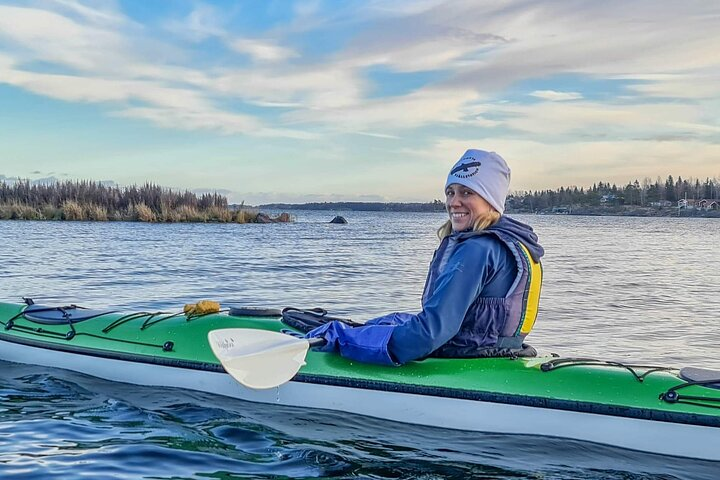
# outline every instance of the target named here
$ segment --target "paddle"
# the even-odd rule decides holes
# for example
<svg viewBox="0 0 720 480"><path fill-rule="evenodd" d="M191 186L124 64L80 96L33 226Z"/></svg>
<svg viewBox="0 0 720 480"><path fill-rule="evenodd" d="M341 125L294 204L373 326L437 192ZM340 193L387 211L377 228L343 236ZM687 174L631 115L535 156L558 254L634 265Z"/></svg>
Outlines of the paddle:
<svg viewBox="0 0 720 480"><path fill-rule="evenodd" d="M242 385L255 389L264 389L276 387L290 381L305 363L305 357L309 348L324 345L326 340L320 338L304 339L272 331L238 328L211 330L208 334L208 341L214 354L228 373Z"/></svg>

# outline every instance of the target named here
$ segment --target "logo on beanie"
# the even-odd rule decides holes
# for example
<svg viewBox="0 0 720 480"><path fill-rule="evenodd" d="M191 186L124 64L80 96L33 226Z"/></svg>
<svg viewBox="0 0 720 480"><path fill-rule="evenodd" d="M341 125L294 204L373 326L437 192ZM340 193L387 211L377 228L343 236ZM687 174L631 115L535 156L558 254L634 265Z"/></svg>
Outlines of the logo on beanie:
<svg viewBox="0 0 720 480"><path fill-rule="evenodd" d="M471 161L467 163L462 163L456 167L452 169L450 173L455 176L459 178L468 178L473 176L478 173L481 162L479 161ZM469 156L461 159L461 162L468 160L475 160L474 158Z"/></svg>

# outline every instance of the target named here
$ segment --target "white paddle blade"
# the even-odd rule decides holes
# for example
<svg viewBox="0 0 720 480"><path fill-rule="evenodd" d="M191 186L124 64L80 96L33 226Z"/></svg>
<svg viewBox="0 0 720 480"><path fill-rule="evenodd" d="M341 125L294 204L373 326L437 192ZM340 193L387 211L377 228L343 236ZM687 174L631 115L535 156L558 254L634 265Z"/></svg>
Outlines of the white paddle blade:
<svg viewBox="0 0 720 480"><path fill-rule="evenodd" d="M291 380L305 363L305 357L309 348L308 340L270 331L238 328L211 330L208 334L208 340L214 354L229 374L242 385L255 389L265 389L279 386Z"/></svg>

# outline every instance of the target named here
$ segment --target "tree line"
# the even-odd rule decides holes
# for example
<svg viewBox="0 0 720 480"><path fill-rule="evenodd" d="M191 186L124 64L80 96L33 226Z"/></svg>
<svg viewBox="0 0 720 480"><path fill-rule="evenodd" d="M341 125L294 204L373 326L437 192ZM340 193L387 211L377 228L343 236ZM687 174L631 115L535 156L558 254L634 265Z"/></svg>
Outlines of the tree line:
<svg viewBox="0 0 720 480"><path fill-rule="evenodd" d="M242 207L229 209L227 198L217 193L205 193L199 196L189 191L179 192L150 183L139 186L120 187L87 180L58 182L50 184L34 184L28 180L22 180L11 183L0 181L0 219L55 220L107 220L161 222L236 222L241 223L279 221L290 221L289 215L285 214L281 219L270 219L267 215Z"/></svg>
<svg viewBox="0 0 720 480"><path fill-rule="evenodd" d="M169 208L174 209L183 206L201 209L207 209L213 207L227 208L228 203L225 197L216 193L206 193L199 197L190 191L178 192L150 183L139 186L134 185L129 187L109 186L99 182L83 180L59 182L51 184L34 184L27 180L21 180L10 184L4 182L0 183L0 203L6 203L17 202L32 206L50 205L58 207L65 201L70 200L83 204L92 204L103 207L110 211L114 211L126 209L130 206L143 203L154 211L159 211L163 208Z"/></svg>
<svg viewBox="0 0 720 480"><path fill-rule="evenodd" d="M668 205L668 202L674 206L678 200L687 198L697 200L704 199L715 200L720 199L720 181L716 178L707 178L703 180L690 178L686 179L670 175L663 181L659 176L655 181L645 178L642 182L637 179L623 186L603 182L599 182L588 188L574 186L570 187L563 187L553 190L527 191L516 192L508 197L508 207L515 210L536 211L551 209L555 207L572 206L590 207L605 205L619 205L644 207Z"/></svg>

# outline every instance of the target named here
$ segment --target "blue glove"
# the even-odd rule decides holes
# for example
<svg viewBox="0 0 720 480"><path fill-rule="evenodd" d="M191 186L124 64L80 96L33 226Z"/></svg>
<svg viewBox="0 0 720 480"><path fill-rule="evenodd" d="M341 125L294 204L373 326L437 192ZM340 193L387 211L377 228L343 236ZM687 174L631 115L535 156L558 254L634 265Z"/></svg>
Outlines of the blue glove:
<svg viewBox="0 0 720 480"><path fill-rule="evenodd" d="M338 352L344 357L366 363L373 363L385 365L397 365L388 352L388 342L394 328L394 325L369 325L357 327L353 327L341 322L333 321L312 330L306 334L306 338L324 338L327 343L321 347L317 347L320 351L329 352Z"/></svg>
<svg viewBox="0 0 720 480"><path fill-rule="evenodd" d="M320 326L313 329L306 334L304 338L323 338L326 340L326 344L318 347L314 347L315 350L326 352L334 352L338 351L337 341L338 339L338 331L348 326L345 324L333 321ZM337 324L340 327L333 327Z"/></svg>

